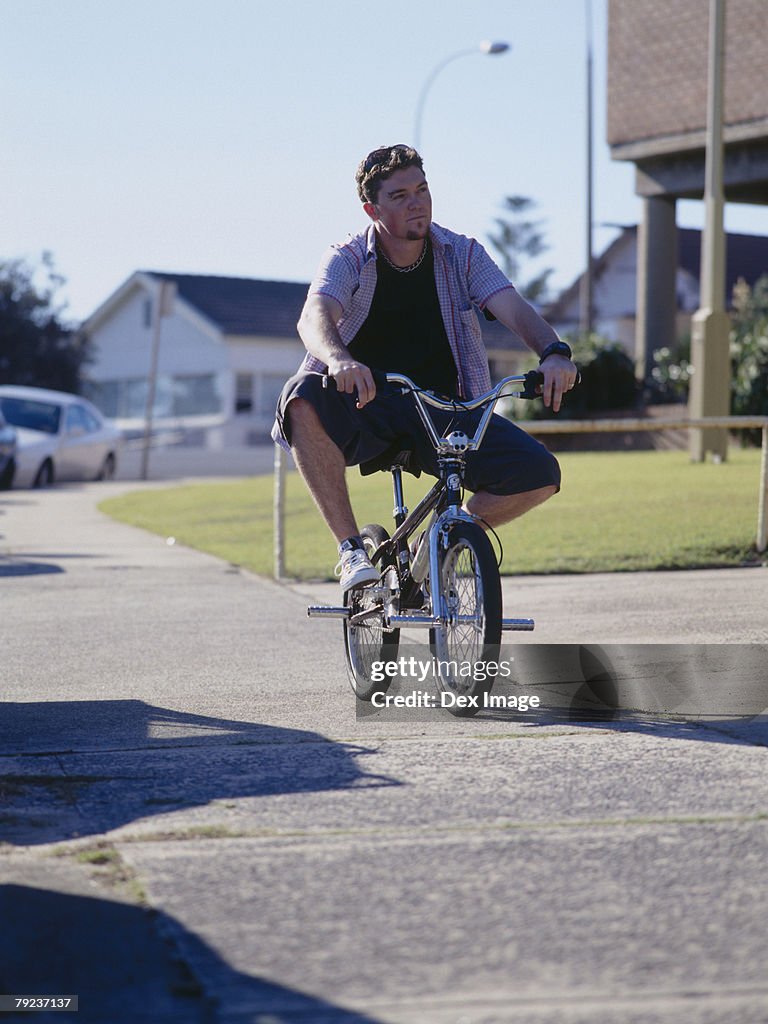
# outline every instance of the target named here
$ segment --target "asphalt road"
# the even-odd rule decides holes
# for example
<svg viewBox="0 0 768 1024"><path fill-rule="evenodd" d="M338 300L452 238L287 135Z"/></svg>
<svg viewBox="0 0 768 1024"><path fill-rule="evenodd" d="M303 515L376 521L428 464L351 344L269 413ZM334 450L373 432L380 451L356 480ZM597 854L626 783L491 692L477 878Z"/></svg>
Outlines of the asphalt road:
<svg viewBox="0 0 768 1024"><path fill-rule="evenodd" d="M648 1024L654 1022L753 1024L768 1020L766 916L768 837L766 630L768 570L515 579L505 583L505 614L532 614L539 624L507 651L515 671L499 692L540 696L539 711L489 711L461 721L440 710L358 714L345 676L338 624L305 618L308 600L337 600L328 585L279 585L103 517L95 502L130 485L119 483L0 495L0 620L2 624L2 728L0 732L0 994L79 996L79 1010L0 1018L87 1022L475 1024Z"/></svg>

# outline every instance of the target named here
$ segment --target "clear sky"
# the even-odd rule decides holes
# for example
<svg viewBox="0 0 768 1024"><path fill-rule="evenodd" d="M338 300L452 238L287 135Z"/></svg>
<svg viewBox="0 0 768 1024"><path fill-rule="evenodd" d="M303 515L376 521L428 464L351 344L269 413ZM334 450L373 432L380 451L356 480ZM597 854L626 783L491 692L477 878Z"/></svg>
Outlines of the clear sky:
<svg viewBox="0 0 768 1024"><path fill-rule="evenodd" d="M326 245L367 224L355 192L354 172L360 158L377 145L413 141L417 97L431 70L444 58L488 39L508 41L513 49L500 56L476 54L452 61L434 80L425 105L420 146L433 193L435 221L485 241L506 194L534 198L551 249L526 271L554 267L553 286L567 286L583 268L585 246L586 0L382 0L366 3L329 0L0 0L0 86L4 100L0 150L0 259L37 258L50 250L67 283L62 293L68 318L85 318L137 268L308 282ZM594 45L595 249L600 252L617 232L601 225L638 223L640 214L631 165L611 162L605 140L606 0L591 0ZM754 207L727 207L727 227L768 235L768 212ZM681 203L677 222L694 228L702 224L702 203Z"/></svg>

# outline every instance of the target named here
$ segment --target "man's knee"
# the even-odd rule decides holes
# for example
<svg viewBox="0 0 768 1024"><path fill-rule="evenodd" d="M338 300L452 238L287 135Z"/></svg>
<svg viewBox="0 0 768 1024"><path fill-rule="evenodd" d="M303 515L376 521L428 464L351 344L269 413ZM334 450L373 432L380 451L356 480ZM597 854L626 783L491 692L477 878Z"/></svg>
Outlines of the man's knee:
<svg viewBox="0 0 768 1024"><path fill-rule="evenodd" d="M308 436L317 436L326 433L316 409L310 401L298 396L290 400L285 409L284 416L284 425L285 435L292 448L297 442Z"/></svg>
<svg viewBox="0 0 768 1024"><path fill-rule="evenodd" d="M293 426L299 423L315 422L319 423L319 418L313 405L306 399L299 397L294 397L287 405L285 411L285 417L290 423Z"/></svg>
<svg viewBox="0 0 768 1024"><path fill-rule="evenodd" d="M533 497L534 495L539 498L539 502L543 502L549 499L559 492L559 485L551 484L538 488L531 493Z"/></svg>

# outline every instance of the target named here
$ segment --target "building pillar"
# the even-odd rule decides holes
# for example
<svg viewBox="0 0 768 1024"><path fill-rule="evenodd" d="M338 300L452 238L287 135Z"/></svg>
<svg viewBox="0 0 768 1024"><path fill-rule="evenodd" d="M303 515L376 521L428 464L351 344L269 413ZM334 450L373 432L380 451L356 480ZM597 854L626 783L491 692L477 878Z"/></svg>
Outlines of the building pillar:
<svg viewBox="0 0 768 1024"><path fill-rule="evenodd" d="M694 316L692 326L691 358L693 373L689 398L689 410L692 418L728 416L730 406L730 390L729 317L725 310L725 299L724 162L723 129L725 36L725 0L710 0L709 25L710 32L708 62L708 97L704 200L705 210L705 227L702 237L702 256L700 282L700 307ZM691 431L689 446L692 461L703 461L709 451L715 459L722 460L727 456L728 437L724 429Z"/></svg>
<svg viewBox="0 0 768 1024"><path fill-rule="evenodd" d="M660 348L673 345L676 340L676 315L677 311L676 278L678 255L676 216L676 199L666 197L644 197L643 202L643 221L639 228L637 260L637 309L635 355L636 374L642 380L649 378L654 364L653 353Z"/></svg>

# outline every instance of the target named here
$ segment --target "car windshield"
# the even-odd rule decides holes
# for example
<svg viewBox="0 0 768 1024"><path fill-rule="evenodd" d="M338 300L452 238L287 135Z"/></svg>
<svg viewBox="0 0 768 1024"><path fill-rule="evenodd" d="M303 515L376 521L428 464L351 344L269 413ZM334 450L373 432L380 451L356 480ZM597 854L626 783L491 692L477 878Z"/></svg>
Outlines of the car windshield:
<svg viewBox="0 0 768 1024"><path fill-rule="evenodd" d="M31 429L55 435L59 429L61 410L59 406L55 404L34 400L6 397L0 397L0 406L7 422L17 427Z"/></svg>

